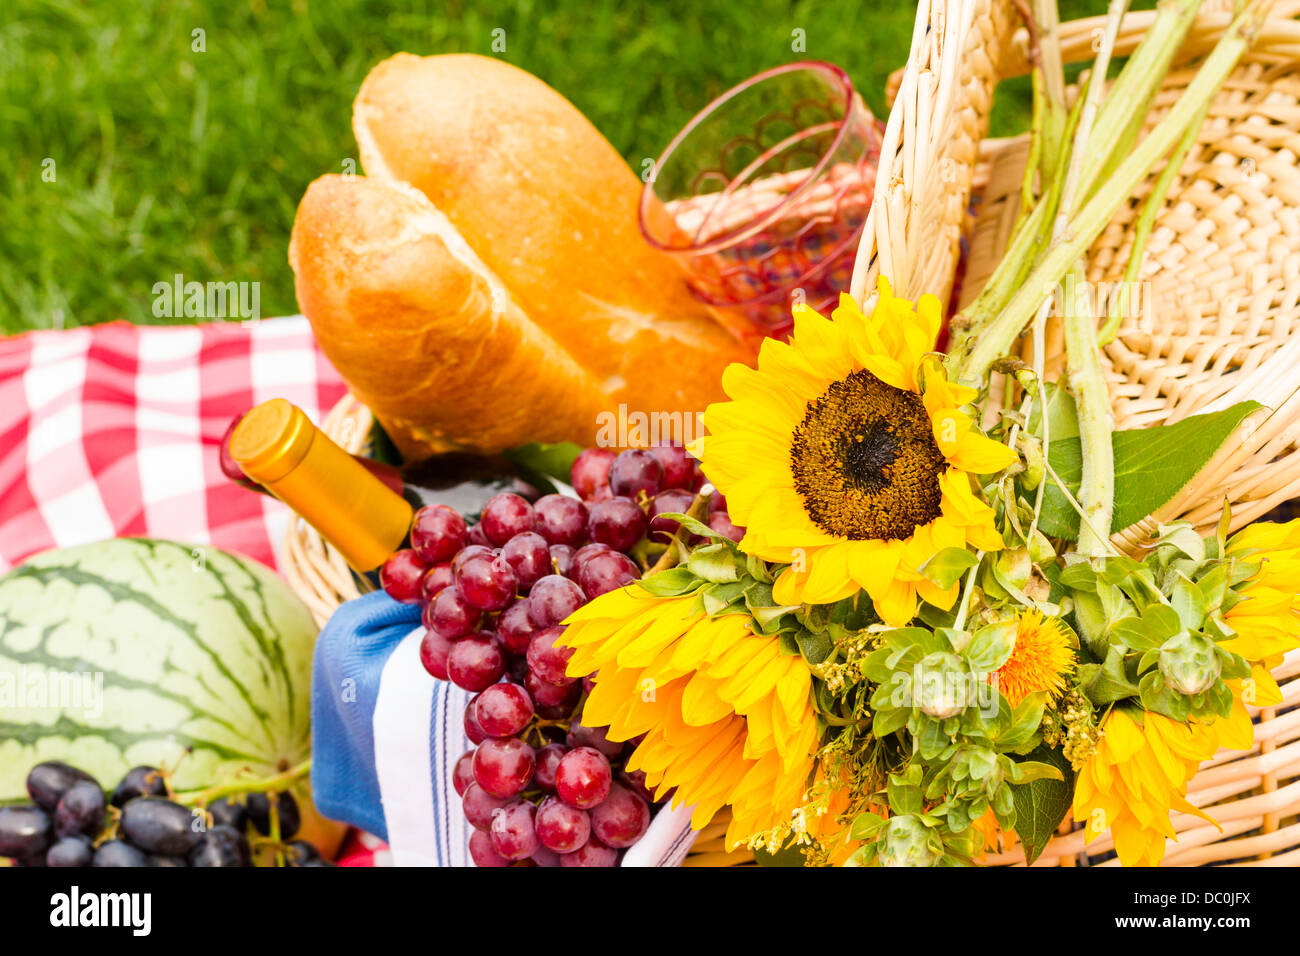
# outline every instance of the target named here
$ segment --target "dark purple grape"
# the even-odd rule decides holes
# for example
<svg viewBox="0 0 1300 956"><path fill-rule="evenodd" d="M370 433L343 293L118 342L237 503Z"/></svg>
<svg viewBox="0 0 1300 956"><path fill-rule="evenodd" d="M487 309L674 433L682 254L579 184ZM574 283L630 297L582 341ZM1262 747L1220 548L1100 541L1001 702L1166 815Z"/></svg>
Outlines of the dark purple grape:
<svg viewBox="0 0 1300 956"><path fill-rule="evenodd" d="M60 762L50 761L38 764L29 771L26 782L27 793L36 805L49 812L53 813L64 793L76 782L95 782L92 776L79 769Z"/></svg>
<svg viewBox="0 0 1300 956"><path fill-rule="evenodd" d="M583 450L574 460L570 473L570 483L576 493L585 501L600 500L602 490L608 495L610 467L616 455L611 449L594 447Z"/></svg>
<svg viewBox="0 0 1300 956"><path fill-rule="evenodd" d="M590 510L588 528L592 541L604 544L617 551L629 551L645 536L647 529L647 517L638 504L628 497L615 497L594 505Z"/></svg>
<svg viewBox="0 0 1300 956"><path fill-rule="evenodd" d="M53 868L77 868L90 866L94 854L94 850L91 839L87 835L78 834L63 837L56 841L48 850L45 857L46 866Z"/></svg>
<svg viewBox="0 0 1300 956"><path fill-rule="evenodd" d="M110 801L112 805L120 808L130 800L140 796L165 796L167 791L160 771L156 768L148 766L138 766L129 770L114 790Z"/></svg>
<svg viewBox="0 0 1300 956"><path fill-rule="evenodd" d="M192 809L159 797L149 796L132 799L123 807L119 826L121 834L135 847L147 853L186 855L197 845L202 833Z"/></svg>
<svg viewBox="0 0 1300 956"><path fill-rule="evenodd" d="M279 833L281 840L291 839L297 832L301 824L301 815L296 799L292 793L285 791L277 794L276 804L279 818ZM261 835L269 835L271 831L270 824L271 798L267 793L249 793L246 803L246 810L249 821Z"/></svg>
<svg viewBox="0 0 1300 956"><path fill-rule="evenodd" d="M498 494L489 499L482 511L480 526L491 543L499 547L516 535L534 529L535 519L533 508L526 500L518 495L506 492Z"/></svg>
<svg viewBox="0 0 1300 956"><path fill-rule="evenodd" d="M288 843L284 849L287 864L292 867L299 867L328 862L323 861L317 848L309 842L301 840L296 840Z"/></svg>
<svg viewBox="0 0 1300 956"><path fill-rule="evenodd" d="M651 498L663 488L664 469L657 458L648 451L640 449L631 449L619 453L611 464L609 472L609 486L614 496L622 496L635 499L641 493Z"/></svg>
<svg viewBox="0 0 1300 956"><path fill-rule="evenodd" d="M54 815L55 834L62 837L78 834L96 836L103 827L106 804L105 796L97 783L90 781L78 781L68 789L60 800Z"/></svg>
<svg viewBox="0 0 1300 956"><path fill-rule="evenodd" d="M194 867L251 867L251 853L247 839L241 831L226 825L216 825L203 834L199 843L188 855L189 864Z"/></svg>
<svg viewBox="0 0 1300 956"><path fill-rule="evenodd" d="M432 565L447 561L466 545L469 536L465 521L461 515L449 506L438 504L419 509L414 515L410 536L412 548L426 565Z"/></svg>
<svg viewBox="0 0 1300 956"><path fill-rule="evenodd" d="M42 857L49 847L53 837L53 825L50 815L41 807L33 805L0 806L0 857L16 857L29 858Z"/></svg>
<svg viewBox="0 0 1300 956"><path fill-rule="evenodd" d="M427 570L427 566L412 549L402 549L393 553L381 566L379 574L381 587L393 599L406 604L417 604L422 598L422 579Z"/></svg>
<svg viewBox="0 0 1300 956"><path fill-rule="evenodd" d="M587 508L580 500L552 493L539 499L534 506L537 532L550 544L562 544L578 547L586 541Z"/></svg>
<svg viewBox="0 0 1300 956"><path fill-rule="evenodd" d="M214 825L221 825L228 826L242 833L245 829L248 821L247 810L243 803L227 797L223 797L209 804L206 808L208 812L212 817Z"/></svg>
<svg viewBox="0 0 1300 956"><path fill-rule="evenodd" d="M94 853L91 866L96 867L148 867L148 856L138 848L122 840L115 839L107 841L99 846Z"/></svg>
<svg viewBox="0 0 1300 956"><path fill-rule="evenodd" d="M509 564L515 575L519 592L526 594L535 582L546 575L553 573L550 550L546 538L535 532L525 532L510 539L502 548L501 555Z"/></svg>
<svg viewBox="0 0 1300 956"><path fill-rule="evenodd" d="M534 625L540 628L544 628L559 624L572 613L586 603L586 597L578 584L560 575L548 575L535 584L527 599L529 617Z"/></svg>
<svg viewBox="0 0 1300 956"><path fill-rule="evenodd" d="M640 570L634 562L621 552L609 551L605 553L594 555L583 564L578 577L578 584L589 599L593 600L601 595L621 588L637 580L640 576Z"/></svg>

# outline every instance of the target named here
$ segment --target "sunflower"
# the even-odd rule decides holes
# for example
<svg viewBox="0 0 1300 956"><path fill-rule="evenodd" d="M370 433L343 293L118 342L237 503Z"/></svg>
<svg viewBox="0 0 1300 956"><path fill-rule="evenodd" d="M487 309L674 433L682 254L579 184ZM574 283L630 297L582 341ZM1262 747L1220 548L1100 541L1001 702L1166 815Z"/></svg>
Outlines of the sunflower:
<svg viewBox="0 0 1300 956"><path fill-rule="evenodd" d="M1073 806L1074 817L1085 824L1085 843L1090 843L1109 828L1122 865L1156 866L1165 855L1166 839L1177 839L1170 818L1171 809L1192 813L1218 826L1212 818L1186 800L1187 784L1203 762L1223 747L1248 750L1253 744L1253 724L1242 699L1242 681L1228 681L1236 699L1229 717L1183 723L1150 711L1132 713L1127 709L1114 709L1102 725L1103 734L1092 757L1077 775ZM1281 693L1267 671L1257 665L1252 672L1253 690L1261 707L1281 702Z"/></svg>
<svg viewBox="0 0 1300 956"><path fill-rule="evenodd" d="M1073 669L1075 663L1072 642L1062 622L1055 618L1045 618L1036 610L1029 610L1019 615L1014 646L1011 655L995 675L996 686L1013 707L1031 693L1044 690L1054 699L1065 691L1065 678Z"/></svg>
<svg viewBox="0 0 1300 956"><path fill-rule="evenodd" d="M970 475L1000 472L1018 459L1012 450L981 435L962 407L975 399L976 391L949 382L933 349L941 321L938 299L924 295L917 306L893 295L882 277L875 309L865 316L851 297L844 294L830 321L804 305L794 308L794 330L789 344L768 338L761 347L757 370L735 363L723 373L723 388L732 401L710 405L702 419L709 433L691 445L711 483L726 495L732 520L747 530L739 547L758 558L790 565L776 581L775 596L782 604L832 603L865 588L886 624L903 627L915 614L918 596L946 610L956 601L957 585L943 589L921 575L920 568L940 550L971 546L988 551L1003 547L992 509L972 491Z"/></svg>
<svg viewBox="0 0 1300 956"><path fill-rule="evenodd" d="M573 676L598 672L583 711L584 724L608 727L607 736L615 742L645 735L628 761L629 770L642 770L659 797L675 788L673 805L693 805L692 826L701 830L725 804L733 809L727 832L728 848L785 822L804 801L818 743L818 726L811 699L812 679L803 657L782 652L776 639L755 634L745 613L707 617L697 596L657 598L635 584L601 596L570 616L560 642L575 649L567 670Z"/></svg>
<svg viewBox="0 0 1300 956"><path fill-rule="evenodd" d="M1266 660L1275 665L1285 653L1300 646L1300 538L1300 518L1283 524L1264 522L1253 523L1234 536L1228 544L1227 553L1252 562L1261 561L1260 570L1239 589L1243 599L1224 614L1225 622L1236 632L1237 637L1221 646L1253 662Z"/></svg>

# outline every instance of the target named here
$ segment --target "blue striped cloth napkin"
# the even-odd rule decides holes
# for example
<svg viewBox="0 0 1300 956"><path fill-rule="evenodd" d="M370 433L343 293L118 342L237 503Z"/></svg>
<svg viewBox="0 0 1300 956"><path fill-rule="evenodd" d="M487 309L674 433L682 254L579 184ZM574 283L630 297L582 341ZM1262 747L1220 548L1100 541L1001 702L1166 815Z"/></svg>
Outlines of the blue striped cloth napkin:
<svg viewBox="0 0 1300 956"><path fill-rule="evenodd" d="M383 837L389 844L395 866L472 866L467 847L471 831L451 782L455 761L472 746L463 729L463 712L472 694L425 673L418 657L423 630L418 607L400 604L379 591L343 604L335 611L318 638L314 656L312 698L313 755L312 783L314 803L323 814ZM677 866L686 855L696 836L689 826L690 807L659 810L644 837L624 854L622 866Z"/></svg>

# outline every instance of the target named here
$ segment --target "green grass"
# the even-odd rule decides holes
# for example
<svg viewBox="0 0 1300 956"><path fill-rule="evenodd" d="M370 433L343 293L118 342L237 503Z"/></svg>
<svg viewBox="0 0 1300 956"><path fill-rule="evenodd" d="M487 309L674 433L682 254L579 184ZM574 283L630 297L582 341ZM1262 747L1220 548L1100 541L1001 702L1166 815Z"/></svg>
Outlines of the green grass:
<svg viewBox="0 0 1300 956"><path fill-rule="evenodd" d="M760 69L802 58L827 59L845 67L873 110L884 116L884 80L907 56L915 10L908 0L788 2L784 0L673 0L640 6L619 0L380 2L353 0L308 3L129 0L88 4L69 0L2 0L0 31L0 332L126 319L154 323L152 286L177 274L201 281L257 281L264 316L297 311L285 251L297 201L312 178L356 160L350 125L350 102L369 67L395 51L492 53L493 30L505 30L505 59L542 77L573 101L636 168L711 98ZM996 119L999 132L1025 123L1026 89L1021 82L1003 94ZM1101 0L1073 0L1065 15L1101 10ZM805 51L791 49L795 29L804 31ZM194 50L195 30L203 30L204 52Z"/></svg>

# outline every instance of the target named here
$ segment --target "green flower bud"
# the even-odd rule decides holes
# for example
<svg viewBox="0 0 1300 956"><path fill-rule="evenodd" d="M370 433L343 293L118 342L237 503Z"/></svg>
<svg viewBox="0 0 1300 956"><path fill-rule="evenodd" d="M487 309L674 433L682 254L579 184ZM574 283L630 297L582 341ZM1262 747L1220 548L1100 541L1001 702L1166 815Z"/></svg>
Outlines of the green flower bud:
<svg viewBox="0 0 1300 956"><path fill-rule="evenodd" d="M1212 687L1220 678L1222 667L1213 642L1204 636L1184 631L1168 639L1159 650L1159 670L1167 686L1175 692L1189 696L1198 694Z"/></svg>
<svg viewBox="0 0 1300 956"><path fill-rule="evenodd" d="M943 855L932 846L929 830L919 818L913 815L904 815L891 818L886 824L879 839L878 859L881 866L894 867L926 867L938 865Z"/></svg>
<svg viewBox="0 0 1300 956"><path fill-rule="evenodd" d="M969 704L972 689L969 671L964 660L955 653L937 651L927 655L914 667L912 678L913 703L925 714L939 720L950 718L963 712Z"/></svg>

